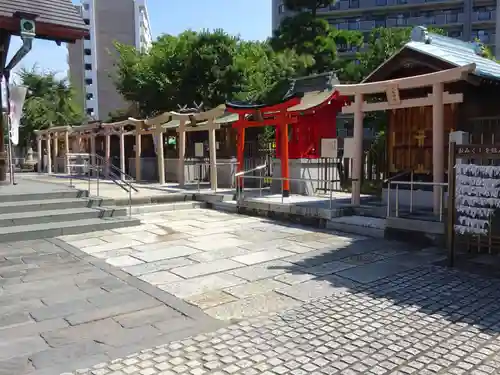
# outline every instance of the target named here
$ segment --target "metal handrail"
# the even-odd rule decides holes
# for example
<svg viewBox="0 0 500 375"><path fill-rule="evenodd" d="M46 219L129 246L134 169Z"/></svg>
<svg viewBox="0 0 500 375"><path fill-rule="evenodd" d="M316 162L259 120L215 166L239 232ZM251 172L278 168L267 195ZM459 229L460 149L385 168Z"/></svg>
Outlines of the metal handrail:
<svg viewBox="0 0 500 375"><path fill-rule="evenodd" d="M410 213L414 212L413 211L413 186L417 185L424 186L434 186L439 187L439 220L442 221L444 208L443 207L444 200L443 197L444 188L448 187L448 183L434 182L425 182L413 181L413 178L412 181L389 181L388 190L387 213L387 217L390 217L391 213L390 189L391 185L396 185L396 200L395 204L396 206L395 217L399 217L399 185L410 185Z"/></svg>
<svg viewBox="0 0 500 375"><path fill-rule="evenodd" d="M99 155L95 154L81 153L72 153L67 155L68 160L72 157L83 157L88 158L88 163L84 161L84 164L74 164L68 163L69 170L70 174L70 187L73 187L72 181L73 177L72 172L72 168L77 166L87 168L88 170L88 187L89 195L91 192L91 185L92 175L91 171L96 171L96 196L100 197L100 175L102 170L102 166L97 163L92 163L93 160L105 161L105 159ZM128 213L131 217L132 194L132 190L138 192L138 190L129 182L116 176L115 172L108 170L108 175L112 175L111 181L128 193L129 197L129 208ZM126 174L120 171L123 175L127 175ZM121 184L124 183L127 187ZM114 168L119 171L116 167ZM108 163L107 165L112 165Z"/></svg>
<svg viewBox="0 0 500 375"><path fill-rule="evenodd" d="M396 179L397 178L404 176L410 173L413 173L413 169L408 169L403 171L402 171L391 177L384 180L383 183L387 183L392 181Z"/></svg>
<svg viewBox="0 0 500 375"><path fill-rule="evenodd" d="M221 163L217 163L216 162L215 167L230 165L230 166L239 164L236 162L225 162ZM202 177L201 169L197 181L197 189L199 194L201 192L200 185L202 181L201 179ZM194 163L193 166L200 166L198 167L209 165L210 167L211 163L207 162L200 162L198 163ZM217 185L215 188L215 192L217 192Z"/></svg>
<svg viewBox="0 0 500 375"><path fill-rule="evenodd" d="M108 167L115 172L118 172L119 176L120 177L124 176L124 179L119 178L121 182L125 183L128 187L138 193L138 189L137 189L133 186L131 182L127 181L127 179L129 180L133 180L133 178L111 163L105 158L97 154L94 154L97 160L99 160L103 162L108 169ZM116 177L116 173L112 173L115 175Z"/></svg>
<svg viewBox="0 0 500 375"><path fill-rule="evenodd" d="M309 179L301 178L303 179L293 178L276 177L266 176L244 176L243 174L239 176L243 180L247 178L254 179L258 179L262 181L264 179L276 180L281 182L281 191L283 192L283 181L308 182L326 182L330 184L329 203L329 209L332 210L333 194L333 182L340 182L340 180L316 179ZM241 191L237 190L238 194L237 200L240 201L243 191L243 185ZM284 203L284 198L282 193L281 199L281 203ZM260 190L260 195L262 195L262 184ZM352 181L357 181L357 179L352 179ZM249 172L250 171L244 171Z"/></svg>

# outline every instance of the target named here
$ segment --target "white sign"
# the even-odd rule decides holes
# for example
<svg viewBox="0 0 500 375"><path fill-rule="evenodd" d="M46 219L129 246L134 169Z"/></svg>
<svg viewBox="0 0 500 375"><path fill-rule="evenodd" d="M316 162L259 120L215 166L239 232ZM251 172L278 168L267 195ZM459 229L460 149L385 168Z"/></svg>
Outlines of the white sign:
<svg viewBox="0 0 500 375"><path fill-rule="evenodd" d="M195 144L195 157L204 157L204 144L200 142L196 143Z"/></svg>
<svg viewBox="0 0 500 375"><path fill-rule="evenodd" d="M324 158L337 158L338 156L338 140L335 138L325 138L321 139L321 157Z"/></svg>
<svg viewBox="0 0 500 375"><path fill-rule="evenodd" d="M14 86L10 85L10 111L9 115L10 129L10 140L13 145L18 145L19 141L19 131L20 123L22 115L24 102L27 92L27 88L23 86Z"/></svg>
<svg viewBox="0 0 500 375"><path fill-rule="evenodd" d="M354 139L353 137L347 137L349 138L344 138L344 151L343 156L344 158L353 159L354 157L355 152L354 147L355 146Z"/></svg>

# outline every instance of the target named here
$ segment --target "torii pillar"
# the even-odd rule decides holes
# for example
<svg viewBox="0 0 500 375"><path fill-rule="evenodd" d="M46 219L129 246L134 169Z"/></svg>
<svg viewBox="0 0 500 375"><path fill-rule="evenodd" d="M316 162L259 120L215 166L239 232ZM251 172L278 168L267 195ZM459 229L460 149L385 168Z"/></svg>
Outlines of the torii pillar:
<svg viewBox="0 0 500 375"><path fill-rule="evenodd" d="M158 174L159 182L161 185L165 184L165 166L164 149L164 145L163 130L160 124L156 126L157 148L157 152Z"/></svg>
<svg viewBox="0 0 500 375"><path fill-rule="evenodd" d="M363 161L363 95L357 92L354 97L354 123L353 136L354 150L352 170L352 192L351 203L354 205L360 205L361 185L361 180Z"/></svg>
<svg viewBox="0 0 500 375"><path fill-rule="evenodd" d="M433 181L435 184L444 182L444 108L443 97L444 83L433 83L433 104L432 108L433 118L432 146L433 148ZM434 214L439 214L441 211L443 203L442 191L443 187L435 185L433 188L433 208ZM447 167L451 168L452 166Z"/></svg>

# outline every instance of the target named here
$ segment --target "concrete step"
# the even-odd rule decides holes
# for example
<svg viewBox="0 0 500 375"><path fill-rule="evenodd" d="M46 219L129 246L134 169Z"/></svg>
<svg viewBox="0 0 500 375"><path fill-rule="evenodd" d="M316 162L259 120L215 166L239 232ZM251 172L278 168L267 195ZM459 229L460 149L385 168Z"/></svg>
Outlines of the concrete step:
<svg viewBox="0 0 500 375"><path fill-rule="evenodd" d="M347 233L357 234L369 237L380 238L384 238L386 223L386 219L382 218L359 216L354 215L352 216L346 216L334 218L326 221L326 228L328 229L335 230Z"/></svg>
<svg viewBox="0 0 500 375"><path fill-rule="evenodd" d="M0 203L14 202L29 201L37 201L51 199L69 199L84 198L89 196L88 191L84 190L63 190L59 191L56 191L40 193L23 193L7 195L0 195Z"/></svg>
<svg viewBox="0 0 500 375"><path fill-rule="evenodd" d="M132 214L140 214L157 213L171 211L185 210L197 208L201 208L205 207L205 202L187 201L186 202L182 202L159 204L150 204L138 206L132 206ZM129 209L127 206L126 211L127 209L127 213Z"/></svg>
<svg viewBox="0 0 500 375"><path fill-rule="evenodd" d="M88 207L96 207L103 206L113 201L97 198L58 198L56 199L48 199L34 200L20 201L4 202L0 203L0 214L27 212L64 209Z"/></svg>
<svg viewBox="0 0 500 375"><path fill-rule="evenodd" d="M89 208L83 207L76 208L49 210L23 212L19 212L0 214L0 227L7 227L54 222L62 222L96 218L111 217L121 217L126 215L128 211L124 208L106 207Z"/></svg>
<svg viewBox="0 0 500 375"><path fill-rule="evenodd" d="M9 242L25 240L31 240L55 237L63 235L78 234L111 229L135 226L140 224L140 219L125 217L97 218L78 220L67 222L48 222L48 223L6 227L0 228L0 243L5 242Z"/></svg>

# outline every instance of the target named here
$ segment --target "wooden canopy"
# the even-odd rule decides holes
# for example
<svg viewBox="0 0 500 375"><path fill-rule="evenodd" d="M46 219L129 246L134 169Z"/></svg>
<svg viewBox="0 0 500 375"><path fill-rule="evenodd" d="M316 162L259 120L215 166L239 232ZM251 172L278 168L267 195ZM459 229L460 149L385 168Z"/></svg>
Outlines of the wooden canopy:
<svg viewBox="0 0 500 375"><path fill-rule="evenodd" d="M0 30L4 30L13 35L18 35L20 27L19 23L21 18L32 19L36 22L36 36L39 38L72 43L88 34L88 29L80 15L70 0L2 0L0 3Z"/></svg>

